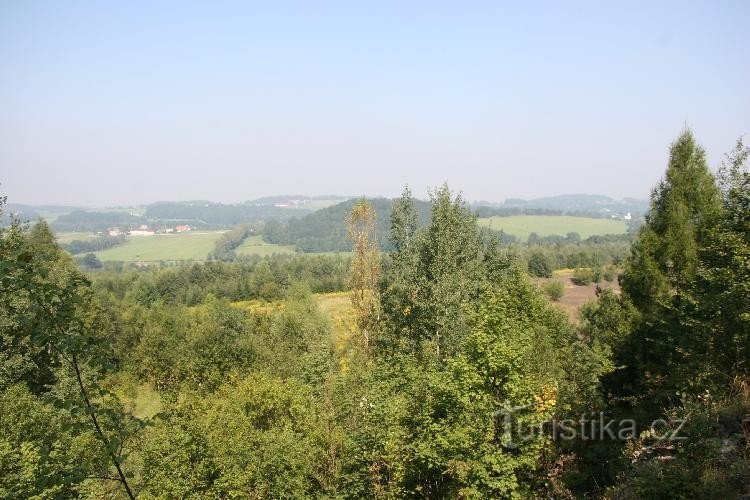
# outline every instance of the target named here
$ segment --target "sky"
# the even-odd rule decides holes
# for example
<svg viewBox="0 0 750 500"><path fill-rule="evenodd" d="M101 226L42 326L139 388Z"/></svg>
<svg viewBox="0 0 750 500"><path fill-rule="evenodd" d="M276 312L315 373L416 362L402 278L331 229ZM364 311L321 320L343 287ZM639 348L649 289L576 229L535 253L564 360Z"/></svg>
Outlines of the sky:
<svg viewBox="0 0 750 500"><path fill-rule="evenodd" d="M750 133L750 1L666 2L479 2L401 1L209 2L0 0L0 192L16 203L104 206L196 199L235 202L275 194L395 196L408 183L419 197L445 182L471 200L501 201L508 197L532 198L567 193L588 193L645 198L664 172L670 143L686 125L694 131L714 169L739 136Z"/></svg>

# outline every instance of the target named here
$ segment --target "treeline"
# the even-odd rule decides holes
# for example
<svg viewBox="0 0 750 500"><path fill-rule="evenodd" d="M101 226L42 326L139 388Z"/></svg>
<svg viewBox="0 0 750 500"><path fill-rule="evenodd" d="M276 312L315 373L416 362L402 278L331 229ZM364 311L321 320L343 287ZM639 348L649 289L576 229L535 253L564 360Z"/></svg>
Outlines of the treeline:
<svg viewBox="0 0 750 500"><path fill-rule="evenodd" d="M112 211L104 212L77 210L72 212L58 216L53 222L53 226L56 232L96 232L105 231L109 228L114 227L119 227L123 229L135 227L142 224L146 224L148 221L145 217L132 215L124 212Z"/></svg>
<svg viewBox="0 0 750 500"><path fill-rule="evenodd" d="M177 224L186 224L203 229L228 229L241 224L259 224L272 218L282 220L309 212L303 208L292 210L271 205L239 204L225 204L200 201L202 202L159 202L147 206L143 216L132 215L123 211L99 211L77 210L58 216L52 224L56 232L100 232L112 227L119 227L123 229L133 228L143 224L149 224L157 228L173 226Z"/></svg>
<svg viewBox="0 0 750 500"><path fill-rule="evenodd" d="M346 215L357 201L353 199L314 212L303 217L289 219L286 223L275 220L268 221L261 232L266 242L284 245L294 245L299 250L305 252L349 252L352 247L346 231L344 220ZM384 198L375 198L368 201L376 211L377 221L375 230L382 251L392 251L393 247L388 238L390 227L389 215L394 200ZM564 236L554 235L542 237L533 232L529 237L528 245L547 245L600 243L604 241L625 241L614 235L607 235L599 237L592 237L583 242L577 233L570 233ZM475 212L476 217L486 217L496 215L554 215L571 214L565 211L550 209L531 209L519 207L496 207L480 206ZM430 202L415 200L418 226L423 227L428 223L430 215ZM496 235L504 245L520 243L515 236L499 231ZM579 216L602 216L580 212Z"/></svg>
<svg viewBox="0 0 750 500"><path fill-rule="evenodd" d="M479 206L485 206L491 209L549 210L558 212L558 214L600 217L609 217L612 213L624 215L629 212L636 219L648 211L648 201L630 198L626 198L622 200L615 200L607 196L584 194L567 194L529 200L519 199L507 199L501 204L482 202L475 204ZM511 212L506 212L506 215L517 215ZM493 215L504 215L502 212Z"/></svg>
<svg viewBox="0 0 750 500"><path fill-rule="evenodd" d="M514 206L508 207L497 207L482 205L476 209L477 216L481 218L487 217L500 216L527 215L550 215L559 216L564 215L581 217L604 218L608 216L600 211L590 210L567 210L544 208L534 208Z"/></svg>
<svg viewBox="0 0 750 500"><path fill-rule="evenodd" d="M292 210L271 205L249 204L226 204L203 201L195 202L160 202L147 205L145 214L148 219L163 221L177 221L194 224L207 229L227 229L241 224L256 223L274 218L284 220L301 213L306 213L307 209L298 209Z"/></svg>
<svg viewBox="0 0 750 500"><path fill-rule="evenodd" d="M582 241L578 233L569 233L565 237L557 236L539 237L533 232L526 243L512 246L522 261L526 262L530 275L538 277L551 277L554 270L563 269L592 268L597 269L610 266L621 267L629 254L634 237L632 234L618 235L592 236Z"/></svg>
<svg viewBox="0 0 750 500"><path fill-rule="evenodd" d="M90 253L100 251L120 245L124 244L128 241L126 236L122 235L118 236L101 235L87 240L75 240L59 245L73 255L84 253Z"/></svg>
<svg viewBox="0 0 750 500"><path fill-rule="evenodd" d="M208 256L209 260L232 261L236 259L235 249L241 245L244 240L254 232L251 226L246 224L241 224L226 232L219 237L215 243L215 248Z"/></svg>
<svg viewBox="0 0 750 500"><path fill-rule="evenodd" d="M210 295L232 301L260 299L269 301L282 299L293 283L302 282L314 293L326 293L346 290L349 261L348 257L319 255L305 256L278 255L264 258L254 257L241 259L236 262L213 261L188 265L160 267L152 266L148 267L109 265L92 275L94 289L103 291L119 300L126 300L146 305L156 302L192 306L202 303Z"/></svg>
<svg viewBox="0 0 750 500"><path fill-rule="evenodd" d="M623 265L630 253L630 244L626 240L621 242L589 243L548 246L524 246L514 247L522 261L526 262L531 275L539 277L551 277L554 270L563 269L588 268L597 268L612 265L619 267Z"/></svg>

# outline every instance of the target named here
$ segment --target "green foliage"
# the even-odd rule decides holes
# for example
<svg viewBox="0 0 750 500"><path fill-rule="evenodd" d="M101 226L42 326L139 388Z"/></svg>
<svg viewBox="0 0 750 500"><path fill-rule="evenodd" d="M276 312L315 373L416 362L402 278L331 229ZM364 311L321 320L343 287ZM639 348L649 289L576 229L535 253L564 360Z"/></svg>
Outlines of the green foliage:
<svg viewBox="0 0 750 500"><path fill-rule="evenodd" d="M750 387L742 379L735 379L729 391L715 395L709 392L697 395L684 393L680 404L668 410L666 417L671 421L685 421L678 431L681 439L668 442L660 441L655 433L648 431L640 435L639 439L629 445L625 453L627 457L633 464L629 470L621 475L618 485L609 492L608 498L628 497L651 498L704 498L708 499L741 498L750 483L750 458L747 452L747 439L742 430L742 421L750 410Z"/></svg>
<svg viewBox="0 0 750 500"><path fill-rule="evenodd" d="M513 418L527 429L540 426L557 411L566 411L574 405L580 391L581 371L565 361L575 357L579 362L586 349L574 341L574 333L560 313L551 309L518 269L509 269L497 277L498 281L481 292L477 307L470 321L472 325L460 345L439 359L427 349L420 357L395 355L379 358L373 371L362 384L364 393L359 400L355 416L362 423L353 429L355 463L346 466L355 496L510 498L514 496L533 496L543 490L544 462L540 457L554 452L542 431L527 440L513 432L507 434L497 411L519 406Z"/></svg>
<svg viewBox="0 0 750 500"><path fill-rule="evenodd" d="M241 224L228 231L223 233L215 243L215 249L209 255L209 259L225 261L233 261L236 257L234 250L241 245L246 238L253 233L252 227L246 224Z"/></svg>
<svg viewBox="0 0 750 500"><path fill-rule="evenodd" d="M593 344L600 343L613 368L601 378L609 401L609 411L621 417L634 418L641 423L659 418L686 419L687 440L667 445L653 441L647 432L617 456L607 455L609 463L634 463L634 467L621 467L619 485L612 496L700 498L719 498L738 494L748 477L748 459L726 440L739 439L739 417L735 422L735 431L723 431L715 425L738 395L728 388L733 380L742 382L741 400L747 409L748 392L746 382L750 340L748 333L748 286L750 282L748 232L750 185L745 164L748 152L740 141L720 171L719 186L708 170L703 153L689 132L683 133L673 145L665 179L653 193L651 211L635 243L623 277L623 298L605 291L597 304L583 309L583 331ZM659 453L669 455L660 461Z"/></svg>
<svg viewBox="0 0 750 500"><path fill-rule="evenodd" d="M63 214L57 217L54 222L54 229L58 232L90 232L105 231L110 227L133 228L148 222L145 217L137 216L124 212L119 212L113 211L103 212L76 210L69 213Z"/></svg>
<svg viewBox="0 0 750 500"><path fill-rule="evenodd" d="M551 278L553 270L548 258L543 252L535 251L531 253L528 259L528 268L529 272L532 276L544 278Z"/></svg>
<svg viewBox="0 0 750 500"><path fill-rule="evenodd" d="M543 289L544 293L553 301L558 301L564 294L564 285L561 281L557 280L552 280L544 284Z"/></svg>
<svg viewBox="0 0 750 500"><path fill-rule="evenodd" d="M141 377L160 389L174 389L183 384L211 391L217 387L234 371L248 365L253 355L252 348L245 340L250 324L246 319L243 311L231 307L226 301L209 298L203 306L189 310L170 306L150 308L139 326L142 330L139 344L136 349L134 362Z"/></svg>
<svg viewBox="0 0 750 500"><path fill-rule="evenodd" d="M573 282L577 285L582 286L586 286L591 284L595 280L595 276L594 271L590 268L575 268L573 276Z"/></svg>
<svg viewBox="0 0 750 500"><path fill-rule="evenodd" d="M621 238L591 238L576 244L561 242L553 244L517 245L511 247L518 257L529 262L534 258L547 263L542 269L548 267L552 270L561 269L573 269L581 267L593 267L609 265L620 265L629 254L631 241L628 236ZM531 275L535 275L534 271L530 270Z"/></svg>
<svg viewBox="0 0 750 500"><path fill-rule="evenodd" d="M4 498L25 498L72 497L92 492L86 481L87 476L105 475L107 471L107 457L91 432L83 431L77 421L65 410L56 408L30 393L23 384L17 384L0 392L0 477L0 496Z"/></svg>
<svg viewBox="0 0 750 500"><path fill-rule="evenodd" d="M294 210L276 206L272 203L247 203L227 204L204 201L196 202L159 202L147 205L145 215L151 221L165 221L184 223L204 228L219 229L231 228L241 224L255 224L266 220L275 219L284 220L296 215L307 212L305 208L298 208Z"/></svg>
<svg viewBox="0 0 750 500"><path fill-rule="evenodd" d="M296 381L278 379L261 374L253 374L237 383L224 386L208 399L183 398L159 423L146 432L141 450L144 476L151 478L144 491L146 495L161 497L246 497L259 498L272 497L298 498L312 495L320 481L320 475L326 462L320 444L315 399L307 387Z"/></svg>
<svg viewBox="0 0 750 500"><path fill-rule="evenodd" d="M79 259L76 259L76 262L83 266L85 268L91 270L98 269L102 269L103 265L99 259L92 253L89 253Z"/></svg>
<svg viewBox="0 0 750 500"><path fill-rule="evenodd" d="M84 277L42 222L29 230L15 222L0 233L0 497L122 497L122 485L134 484L145 498L369 498L373 497L474 498L725 498L740 495L750 479L743 420L750 409L747 375L750 344L750 239L750 182L745 165L748 151L740 142L720 172L717 187L691 134L683 134L674 144L665 180L653 194L652 209L625 265L623 293L597 289L597 300L583 305L577 327L532 284L528 275L549 276L556 267L574 267L578 283L612 281L628 241L626 236L584 240L572 233L557 241L536 236L533 245L501 246L497 237L477 227L475 217L461 198L445 186L432 193L428 216L407 190L400 199L374 205L392 213L375 227L369 209L349 221L363 248L389 229L393 252L382 259L382 273L365 279L360 289L377 289L379 304L367 318L372 350L357 342L349 312L328 319L313 293L345 290L350 266L348 258L299 255L144 268L108 264ZM689 439L666 446L647 430L628 443L577 439L555 442L543 431L525 435L517 431L600 411L614 418L635 418L641 431L655 418L688 419L683 431ZM265 238L297 238L295 244L339 245L339 235L317 229L345 227L341 206L288 223L267 223ZM226 234L215 257L231 255L250 229L246 225ZM159 402L147 414L159 412L150 426L135 417L140 392ZM564 292L556 279L542 288L553 301ZM512 408L512 426L506 429L503 414Z"/></svg>
<svg viewBox="0 0 750 500"><path fill-rule="evenodd" d="M111 353L108 347L108 324L86 280L75 268L67 255L56 245L47 225L42 220L28 232L14 222L9 230L0 230L0 262L2 286L0 290L0 344L2 348L0 360L0 391L5 397L22 383L35 395L41 394L57 408L65 411L68 421L49 418L49 424L63 426L49 429L57 439L64 439L68 429L79 435L86 428L93 438L85 445L96 449L86 455L86 459L107 458L108 466L97 460L96 467L102 476L110 464L117 470L116 479L132 499L133 494L122 468L125 457L122 446L125 440L140 429L142 423L133 420L128 425L118 404L97 383L98 372L108 368ZM65 494L46 490L49 485L62 484L75 488L87 477L83 473L57 474L58 482L48 480L47 463L52 443L39 444L32 438L29 442L19 443L22 455L15 455L7 440L0 443L1 466L9 468L8 473L24 488L53 495ZM17 412L19 417L24 417L29 399L17 398L21 408L6 408L3 414ZM69 444L70 451L81 453L76 444ZM85 471L87 461L78 459Z"/></svg>
<svg viewBox="0 0 750 500"><path fill-rule="evenodd" d="M707 240L711 228L717 220L721 209L719 192L714 179L708 168L703 149L699 147L690 131L684 131L672 145L670 152L670 158L665 177L653 192L651 200L651 209L634 245L633 252L624 276L623 288L638 308L646 309L667 300L672 288L684 285L694 279L698 256L698 250Z"/></svg>
<svg viewBox="0 0 750 500"><path fill-rule="evenodd" d="M74 255L84 253L88 253L100 251L116 246L121 245L127 242L127 237L123 236L115 236L103 235L95 238L84 240L74 240L68 243L60 245L62 248Z"/></svg>
<svg viewBox="0 0 750 500"><path fill-rule="evenodd" d="M284 297L285 292L293 283L304 281L314 293L320 293L346 290L348 279L349 257L315 255L317 256L276 256L268 258L242 259L235 263L213 262L178 266L146 268L131 266L121 270L116 267L110 267L92 276L94 287L105 293L112 293L119 301L124 299L144 305L160 302L168 304L196 305L202 303L209 295L234 301L257 299L268 300L278 300Z"/></svg>
<svg viewBox="0 0 750 500"><path fill-rule="evenodd" d="M356 198L314 212L303 217L290 219L287 224L269 223L264 230L264 237L271 243L287 245L294 245L303 252L348 252L353 248L347 234L345 219L356 203ZM380 242L382 250L391 250L388 235L390 231L390 217L393 201L385 198L374 198L369 201L375 210L377 223L376 228L376 239ZM415 209L415 219L422 226L426 223L429 216L430 207L428 203L417 200L412 200L412 204Z"/></svg>
<svg viewBox="0 0 750 500"><path fill-rule="evenodd" d="M601 274L602 278L606 281L611 282L616 278L616 274L617 272L616 267L612 265L609 265L604 267Z"/></svg>
<svg viewBox="0 0 750 500"><path fill-rule="evenodd" d="M394 253L380 292L384 319L383 330L376 342L381 348L391 352L404 349L414 352L421 352L427 343L436 354L453 352L460 344L467 331L466 312L474 305L481 294L483 286L504 263L495 250L496 242L478 230L474 217L465 205L460 195L454 197L446 185L432 194L432 211L430 224L416 233L413 221L417 219L407 190L405 198L397 203L398 209L394 214L394 232L391 239L398 251Z"/></svg>

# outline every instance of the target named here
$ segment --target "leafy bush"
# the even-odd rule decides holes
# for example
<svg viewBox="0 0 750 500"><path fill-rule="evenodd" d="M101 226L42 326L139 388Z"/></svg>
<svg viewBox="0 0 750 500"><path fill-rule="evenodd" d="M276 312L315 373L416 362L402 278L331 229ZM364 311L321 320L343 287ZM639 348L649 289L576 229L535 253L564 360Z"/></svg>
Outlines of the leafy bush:
<svg viewBox="0 0 750 500"><path fill-rule="evenodd" d="M576 268L574 272L573 279L574 283L581 286L585 286L591 284L594 279L594 275L593 271L589 268Z"/></svg>
<svg viewBox="0 0 750 500"><path fill-rule="evenodd" d="M591 272L592 274L592 282L595 283L599 283L601 282L604 271L601 267L598 266L593 268Z"/></svg>
<svg viewBox="0 0 750 500"><path fill-rule="evenodd" d="M615 266L610 265L605 267L602 273L602 277L605 281L610 282L614 280L617 275Z"/></svg>
<svg viewBox="0 0 750 500"><path fill-rule="evenodd" d="M528 262L528 268L529 272L532 276L546 278L550 278L552 275L552 266L550 261L544 253L540 252L533 252L530 256Z"/></svg>
<svg viewBox="0 0 750 500"><path fill-rule="evenodd" d="M558 280L554 280L546 283L543 287L544 292L550 299L554 301L558 301L564 294L564 286L562 282Z"/></svg>

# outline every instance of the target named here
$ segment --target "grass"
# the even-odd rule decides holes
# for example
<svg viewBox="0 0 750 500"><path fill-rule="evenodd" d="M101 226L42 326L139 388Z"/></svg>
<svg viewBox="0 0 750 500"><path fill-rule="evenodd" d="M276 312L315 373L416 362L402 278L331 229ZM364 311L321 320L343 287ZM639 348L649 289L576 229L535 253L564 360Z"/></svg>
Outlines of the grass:
<svg viewBox="0 0 750 500"><path fill-rule="evenodd" d="M199 261L205 260L214 247L215 242L224 231L192 231L187 233L171 234L159 234L151 236L130 236L125 244L104 250L96 253L97 257L103 261L141 262L178 261L194 260ZM257 255L262 257L277 254L295 253L294 247L270 244L263 241L261 236L250 236L234 251L239 255Z"/></svg>
<svg viewBox="0 0 750 500"><path fill-rule="evenodd" d="M56 234L56 239L58 243L69 243L75 240L89 240L95 238L97 235L91 232L61 232Z"/></svg>
<svg viewBox="0 0 750 500"><path fill-rule="evenodd" d="M224 231L207 231L203 232L193 231L188 233L172 234L161 234L150 236L130 236L127 243L98 252L96 252L96 256L103 261L148 262L188 260L204 260L214 248L214 243Z"/></svg>
<svg viewBox="0 0 750 500"><path fill-rule="evenodd" d="M286 254L295 253L295 247L293 246L271 244L264 241L260 235L254 235L246 238L239 247L234 250L237 255L255 255L263 257L275 254Z"/></svg>
<svg viewBox="0 0 750 500"><path fill-rule="evenodd" d="M496 216L478 219L478 224L498 231L502 229L505 233L515 236L522 241L526 241L529 235L534 232L543 237L555 235L564 236L570 232L576 232L584 239L594 235L623 234L627 231L627 225L624 221L602 218L545 215L541 216L533 215L518 215L505 217Z"/></svg>

